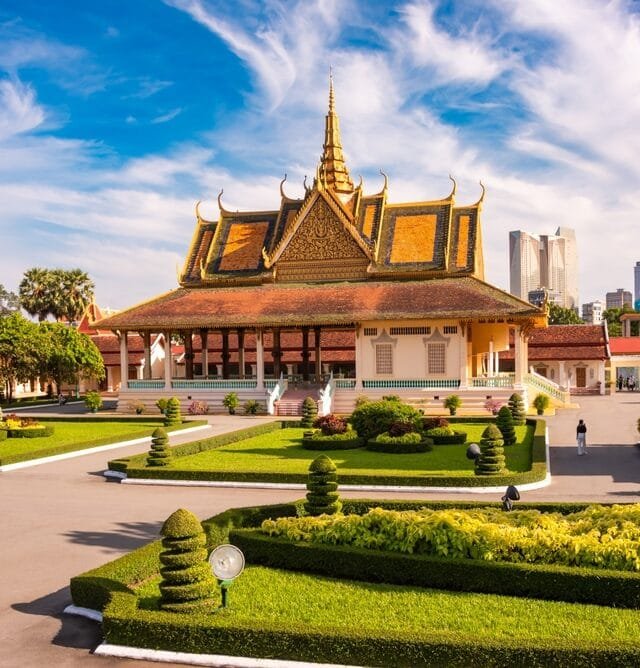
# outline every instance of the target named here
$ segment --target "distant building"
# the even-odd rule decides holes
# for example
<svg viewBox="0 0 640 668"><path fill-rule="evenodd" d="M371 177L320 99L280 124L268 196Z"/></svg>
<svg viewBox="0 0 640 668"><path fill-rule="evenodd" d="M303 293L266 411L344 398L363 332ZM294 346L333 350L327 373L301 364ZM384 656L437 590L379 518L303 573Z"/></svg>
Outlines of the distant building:
<svg viewBox="0 0 640 668"><path fill-rule="evenodd" d="M563 297L558 291L552 290L545 287L534 290L528 292L528 301L537 306L542 306L545 302L550 304L552 303L561 306L563 305Z"/></svg>
<svg viewBox="0 0 640 668"><path fill-rule="evenodd" d="M582 319L588 324L598 325L602 323L603 317L603 313L605 306L601 300L597 300L582 305Z"/></svg>
<svg viewBox="0 0 640 668"><path fill-rule="evenodd" d="M606 309L618 308L622 308L626 305L632 308L632 293L619 287L615 292L606 292Z"/></svg>
<svg viewBox="0 0 640 668"><path fill-rule="evenodd" d="M559 301L553 300L561 306L574 309L578 307L577 249L576 244L575 231L569 228L559 227L554 235L538 235L520 231L510 231L509 236L510 293L526 300L530 292L538 290L544 287L560 296Z"/></svg>
<svg viewBox="0 0 640 668"><path fill-rule="evenodd" d="M634 306L635 310L640 310L640 261L637 261L634 267Z"/></svg>

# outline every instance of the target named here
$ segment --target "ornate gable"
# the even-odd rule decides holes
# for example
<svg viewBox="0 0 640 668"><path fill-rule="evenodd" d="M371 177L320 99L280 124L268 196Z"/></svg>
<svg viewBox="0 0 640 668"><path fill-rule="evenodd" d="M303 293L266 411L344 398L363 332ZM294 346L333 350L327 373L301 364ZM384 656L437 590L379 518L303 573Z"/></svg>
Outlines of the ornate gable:
<svg viewBox="0 0 640 668"><path fill-rule="evenodd" d="M342 280L366 277L367 269L371 259L355 238L356 230L352 232L346 227L349 223L343 222L324 196L319 192L295 226L283 249L272 259L276 269L276 281L315 281Z"/></svg>

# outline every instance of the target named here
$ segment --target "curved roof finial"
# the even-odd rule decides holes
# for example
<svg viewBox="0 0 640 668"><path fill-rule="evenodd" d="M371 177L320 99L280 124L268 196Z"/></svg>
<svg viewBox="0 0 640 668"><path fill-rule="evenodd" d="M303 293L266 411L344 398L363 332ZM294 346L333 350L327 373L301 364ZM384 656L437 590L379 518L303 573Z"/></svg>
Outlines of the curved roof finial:
<svg viewBox="0 0 640 668"><path fill-rule="evenodd" d="M481 195L479 199L474 206L478 206L482 204L486 193L486 189L482 181L478 181L482 189L482 191Z"/></svg>
<svg viewBox="0 0 640 668"><path fill-rule="evenodd" d="M284 177L280 183L280 187L279 185L281 197L284 199L289 199L285 194L283 188L283 186L287 179L287 172L286 174L285 172Z"/></svg>
<svg viewBox="0 0 640 668"><path fill-rule="evenodd" d="M452 182L453 184L452 190L450 194L447 199L451 199L455 196L457 187L457 183L455 179L453 178L451 174L447 175Z"/></svg>
<svg viewBox="0 0 640 668"><path fill-rule="evenodd" d="M379 173L383 176L384 180L384 184L381 193L384 193L388 188L388 177L386 173L385 173L381 170L379 170Z"/></svg>
<svg viewBox="0 0 640 668"><path fill-rule="evenodd" d="M359 176L359 182L357 186L356 185L356 190L361 190L363 185L363 178L361 174Z"/></svg>
<svg viewBox="0 0 640 668"><path fill-rule="evenodd" d="M201 200L198 200L195 206L195 214L198 221L202 220L199 212L199 207L201 203Z"/></svg>
<svg viewBox="0 0 640 668"><path fill-rule="evenodd" d="M304 175L303 186L305 192L308 192L310 189L308 185L307 184L307 176L306 174Z"/></svg>
<svg viewBox="0 0 640 668"><path fill-rule="evenodd" d="M224 188L223 190L222 188L218 195L217 200L219 208L222 214L223 213L230 213L230 211L226 210L223 205L221 199L224 192Z"/></svg>

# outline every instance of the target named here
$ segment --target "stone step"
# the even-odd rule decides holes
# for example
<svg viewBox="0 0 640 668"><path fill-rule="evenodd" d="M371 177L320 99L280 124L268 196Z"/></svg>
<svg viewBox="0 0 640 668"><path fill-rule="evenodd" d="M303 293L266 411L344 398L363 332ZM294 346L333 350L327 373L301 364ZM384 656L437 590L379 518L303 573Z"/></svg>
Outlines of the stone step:
<svg viewBox="0 0 640 668"><path fill-rule="evenodd" d="M276 402L275 406L276 408L276 415L281 416L302 416L302 401L293 401L281 400Z"/></svg>

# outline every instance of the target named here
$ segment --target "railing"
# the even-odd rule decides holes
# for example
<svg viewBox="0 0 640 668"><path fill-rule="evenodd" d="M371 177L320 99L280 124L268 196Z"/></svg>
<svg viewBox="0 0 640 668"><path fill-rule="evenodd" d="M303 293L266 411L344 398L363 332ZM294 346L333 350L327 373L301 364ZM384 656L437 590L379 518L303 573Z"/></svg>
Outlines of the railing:
<svg viewBox="0 0 640 668"><path fill-rule="evenodd" d="M335 388L340 389L354 389L356 385L356 379L334 379Z"/></svg>
<svg viewBox="0 0 640 668"><path fill-rule="evenodd" d="M471 378L471 387L503 388L511 388L514 386L515 374L499 374L501 375L486 377L475 377Z"/></svg>
<svg viewBox="0 0 640 668"><path fill-rule="evenodd" d="M201 379L180 379L178 380L173 380L171 384L172 389L187 389L191 390L195 389L214 390L232 390L253 389L257 388L257 379L217 379L213 380Z"/></svg>
<svg viewBox="0 0 640 668"><path fill-rule="evenodd" d="M265 379L264 382L264 386L266 390L271 390L277 385L278 381L277 379Z"/></svg>
<svg viewBox="0 0 640 668"><path fill-rule="evenodd" d="M567 390L562 390L557 384L543 376L533 371L532 371L525 375L524 380L526 384L537 390L541 391L547 394L563 404L567 404L570 403L570 394Z"/></svg>
<svg viewBox="0 0 640 668"><path fill-rule="evenodd" d="M362 380L364 389L453 389L460 387L460 379L426 379L404 380L390 380L379 379L377 380Z"/></svg>
<svg viewBox="0 0 640 668"><path fill-rule="evenodd" d="M288 382L282 375L268 395L267 400L267 413L270 415L274 415L276 410L275 404L283 395L285 393L288 386Z"/></svg>
<svg viewBox="0 0 640 668"><path fill-rule="evenodd" d="M131 390L148 390L165 389L165 381L162 379L146 379L144 380L131 380L127 381L127 388Z"/></svg>
<svg viewBox="0 0 640 668"><path fill-rule="evenodd" d="M331 414L333 397L335 386L333 375L331 374L327 383L324 388L320 389L319 393L318 408L318 415L321 416Z"/></svg>

